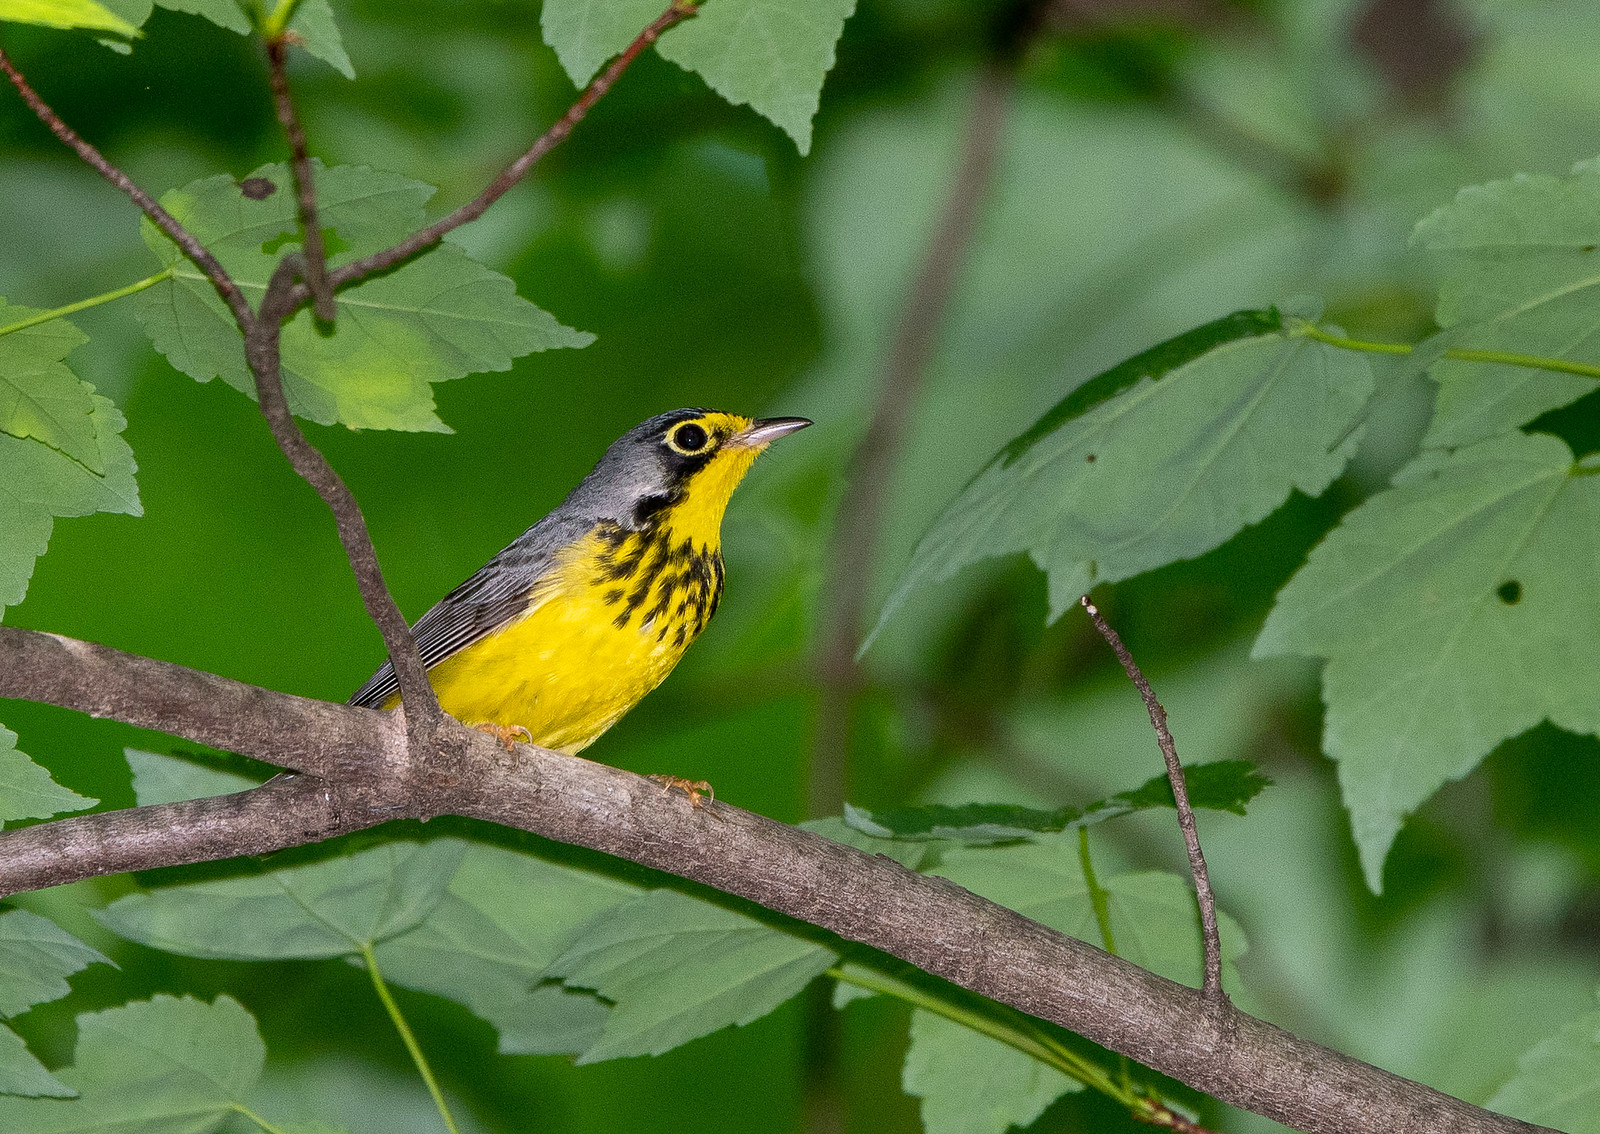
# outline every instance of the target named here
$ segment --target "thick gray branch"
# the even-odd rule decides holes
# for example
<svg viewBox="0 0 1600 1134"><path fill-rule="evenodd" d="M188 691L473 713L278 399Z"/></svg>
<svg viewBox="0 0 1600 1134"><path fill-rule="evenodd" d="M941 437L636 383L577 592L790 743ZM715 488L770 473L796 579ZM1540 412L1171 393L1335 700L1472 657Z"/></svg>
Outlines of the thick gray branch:
<svg viewBox="0 0 1600 1134"><path fill-rule="evenodd" d="M449 743L460 748L456 776L425 776L408 784L393 772L404 726L380 713L297 698L57 636L0 627L0 696L34 698L228 748L259 759L331 773L329 783L303 776L225 799L94 815L0 833L0 892L56 884L112 871L225 857L309 841L395 815L470 815L591 848L733 893L903 959L939 977L1069 1029L1230 1103L1315 1134L1524 1134L1544 1129L1493 1114L1232 1011L1224 1030L1202 995L1023 917L948 882L722 803L699 808L630 772L522 745L512 760L489 736L446 723Z"/></svg>

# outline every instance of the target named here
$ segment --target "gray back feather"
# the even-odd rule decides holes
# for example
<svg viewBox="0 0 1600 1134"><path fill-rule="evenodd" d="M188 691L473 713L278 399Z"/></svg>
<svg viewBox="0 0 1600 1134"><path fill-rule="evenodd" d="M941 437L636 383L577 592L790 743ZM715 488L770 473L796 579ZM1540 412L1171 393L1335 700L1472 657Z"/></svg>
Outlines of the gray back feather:
<svg viewBox="0 0 1600 1134"><path fill-rule="evenodd" d="M656 416L629 431L611 445L596 466L563 501L424 614L411 629L424 665L429 668L519 619L538 598L540 583L547 579L561 552L606 521L637 531L636 510L640 503L668 491L668 473L659 439L673 423L708 412L690 408ZM348 703L379 709L399 688L391 663L386 660Z"/></svg>

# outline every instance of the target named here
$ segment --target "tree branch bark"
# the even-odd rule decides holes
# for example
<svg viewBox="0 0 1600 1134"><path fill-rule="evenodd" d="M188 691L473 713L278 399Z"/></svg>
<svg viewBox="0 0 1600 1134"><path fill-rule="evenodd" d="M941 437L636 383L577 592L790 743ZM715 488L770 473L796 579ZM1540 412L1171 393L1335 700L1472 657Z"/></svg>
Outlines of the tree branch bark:
<svg viewBox="0 0 1600 1134"><path fill-rule="evenodd" d="M0 696L41 700L317 772L221 799L103 813L0 832L0 894L113 872L207 860L295 845L397 816L466 815L590 848L718 888L891 954L958 985L1062 1026L1228 1102L1314 1134L1527 1134L1544 1129L1497 1115L1299 1038L1238 1011L1221 1034L1204 996L1036 923L952 884L721 802L697 808L633 773L523 745L510 760L494 739L444 719L449 741L463 753L455 778L408 779L403 768L403 724L395 715L307 700L55 635L0 627Z"/></svg>

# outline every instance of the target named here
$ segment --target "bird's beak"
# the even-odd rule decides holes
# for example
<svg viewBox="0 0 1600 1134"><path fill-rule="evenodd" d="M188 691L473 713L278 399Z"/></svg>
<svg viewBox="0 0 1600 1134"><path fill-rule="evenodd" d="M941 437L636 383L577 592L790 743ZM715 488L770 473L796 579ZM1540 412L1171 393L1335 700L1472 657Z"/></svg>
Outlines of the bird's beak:
<svg viewBox="0 0 1600 1134"><path fill-rule="evenodd" d="M747 427L731 436L725 444L726 448L764 448L773 441L814 424L808 419L797 417L783 417L755 420Z"/></svg>

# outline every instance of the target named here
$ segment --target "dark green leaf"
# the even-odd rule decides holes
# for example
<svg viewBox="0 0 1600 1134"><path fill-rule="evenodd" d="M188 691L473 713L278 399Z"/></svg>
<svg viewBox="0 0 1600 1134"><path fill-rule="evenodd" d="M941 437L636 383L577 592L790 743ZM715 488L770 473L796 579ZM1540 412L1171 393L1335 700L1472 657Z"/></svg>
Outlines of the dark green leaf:
<svg viewBox="0 0 1600 1134"><path fill-rule="evenodd" d="M1005 847L953 851L935 872L985 897L1055 929L1099 946L1102 940L1092 904L1076 854L1057 844L1024 843ZM1120 875L1104 881L1113 934L1120 955L1135 964L1194 988L1199 986L1204 962L1197 905L1188 880L1175 874L1150 872ZM1225 983L1231 988L1238 982L1232 961L1245 951L1244 936L1235 921L1219 911L1223 950Z"/></svg>
<svg viewBox="0 0 1600 1134"><path fill-rule="evenodd" d="M59 813L84 810L97 804L98 800L82 796L57 784L46 769L36 764L15 747L16 735L0 725L0 821L27 818L46 818Z"/></svg>
<svg viewBox="0 0 1600 1134"><path fill-rule="evenodd" d="M1575 1019L1522 1055L1516 1076L1504 1085L1487 1104L1492 1110L1544 1126L1552 1126L1570 1134L1600 1134L1600 1011L1591 1011Z"/></svg>
<svg viewBox="0 0 1600 1134"><path fill-rule="evenodd" d="M1575 464L1569 447L1553 436L1515 434L1486 440L1450 454L1426 452L1398 475L1393 486L1347 514L1280 594L1256 644L1256 654L1297 653L1328 658L1322 686L1327 709L1323 748L1339 765L1339 777L1368 884L1379 891L1386 854L1404 818L1446 782L1464 776L1498 744L1546 719L1572 732L1600 732L1600 596L1580 564L1600 562L1600 486L1593 457Z"/></svg>
<svg viewBox="0 0 1600 1134"><path fill-rule="evenodd" d="M922 1098L921 1115L926 1134L1003 1134L1009 1127L1027 1127L1056 1099L1068 1091L1082 1090L1082 1084L1038 1060L989 1037L920 1008L912 1013L909 1045L902 1073L902 1085L907 1094Z"/></svg>
<svg viewBox="0 0 1600 1134"><path fill-rule="evenodd" d="M877 624L880 629L910 592L987 558L1025 551L1048 573L1051 618L1059 615L1096 584L1123 578L1208 551L1277 508L1294 488L1316 496L1343 470L1360 436L1355 423L1373 387L1367 359L1280 329L1276 311L1239 313L1176 338L1092 380L999 454L967 487L922 539Z"/></svg>
<svg viewBox="0 0 1600 1134"><path fill-rule="evenodd" d="M74 1065L57 1072L59 1079L80 1096L70 1101L0 1097L0 1129L16 1134L210 1134L229 1116L259 1078L265 1053L250 1013L224 994L211 1005L192 999L158 995L154 999L77 1017L79 1038Z"/></svg>
<svg viewBox="0 0 1600 1134"><path fill-rule="evenodd" d="M142 806L183 801L237 793L259 786L260 781L206 765L191 759L130 748L124 748L124 754L132 772L132 785L138 805Z"/></svg>
<svg viewBox="0 0 1600 1134"><path fill-rule="evenodd" d="M1418 223L1413 240L1437 255L1443 269L1436 317L1441 327L1457 330L1452 346L1556 357L1593 364L1600 363L1600 307L1600 160L1580 163L1567 178L1526 175L1462 189L1453 201ZM1440 388L1425 444L1453 448L1510 430L1597 388L1595 379L1519 367L1444 359L1432 369Z"/></svg>
<svg viewBox="0 0 1600 1134"><path fill-rule="evenodd" d="M832 950L715 905L663 889L598 915L547 971L572 986L593 989L613 1003L601 1039L578 1059L582 1063L635 1055L658 1054L729 1025L743 1025L774 1010L837 960Z"/></svg>
<svg viewBox="0 0 1600 1134"><path fill-rule="evenodd" d="M71 990L65 978L92 964L97 963L111 964L108 958L45 918L28 911L18 909L0 913L0 1017L16 1016L34 1005L63 997Z"/></svg>
<svg viewBox="0 0 1600 1134"><path fill-rule="evenodd" d="M36 558L44 553L56 517L80 516L102 511L142 515L134 474L136 468L131 450L119 435L127 422L109 400L90 393L96 443L105 475L97 475L82 463L40 443L0 433L0 611L23 600Z"/></svg>
<svg viewBox="0 0 1600 1134"><path fill-rule="evenodd" d="M375 951L381 971L393 982L456 1000L496 1027L500 1050L508 1054L580 1053L599 1040L608 1009L595 997L540 982L546 970L583 925L599 913L639 896L639 888L598 874L542 860L526 853L470 843L445 897L420 926L380 943Z"/></svg>
<svg viewBox="0 0 1600 1134"><path fill-rule="evenodd" d="M594 337L562 326L552 316L516 296L513 281L478 264L453 245L444 244L407 264L338 295L340 317L333 334L323 334L304 310L283 329L282 353L285 390L294 413L326 425L338 421L351 427L446 431L435 414L430 384L479 371L508 369L514 358L539 350L587 345ZM271 164L251 173L278 187L262 201L245 197L232 177L209 177L163 195L162 203L216 255L253 303L259 301L275 264L279 244L297 232L291 179L285 166ZM175 277L139 295L139 315L152 341L176 368L204 382L218 376L252 397L254 388L231 314L205 278L146 220L142 230L147 243ZM336 232L345 249L329 261L334 265L383 248L424 224L423 206L435 190L419 182L362 167L317 168L320 219Z"/></svg>
<svg viewBox="0 0 1600 1134"><path fill-rule="evenodd" d="M337 957L418 926L440 902L462 858L466 844L453 838L425 842L395 841L317 862L218 881L171 886L125 897L94 914L101 923L117 934L153 947L187 955L244 960Z"/></svg>
<svg viewBox="0 0 1600 1134"><path fill-rule="evenodd" d="M853 830L881 839L943 839L975 844L1006 842L1079 827L1154 807L1176 807L1169 779L1164 773L1137 787L1080 808L1068 805L1051 811L1006 804L935 805L870 812L847 805L844 822ZM1185 767L1184 776L1192 807L1244 815L1247 803L1272 782L1247 761L1229 760Z"/></svg>

